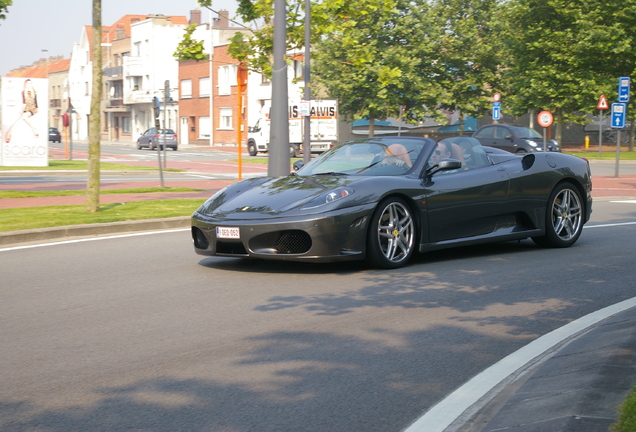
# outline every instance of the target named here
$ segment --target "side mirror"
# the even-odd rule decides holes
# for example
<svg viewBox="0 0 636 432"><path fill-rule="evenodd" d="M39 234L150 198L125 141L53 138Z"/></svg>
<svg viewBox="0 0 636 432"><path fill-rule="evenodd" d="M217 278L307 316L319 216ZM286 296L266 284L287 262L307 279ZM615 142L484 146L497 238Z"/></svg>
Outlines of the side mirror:
<svg viewBox="0 0 636 432"><path fill-rule="evenodd" d="M426 174L431 176L439 171L446 171L458 169L461 169L462 165L461 161L454 159L442 159L438 164L431 167L426 170Z"/></svg>
<svg viewBox="0 0 636 432"><path fill-rule="evenodd" d="M298 160L294 162L292 166L294 171L297 171L301 169L304 165L304 164L302 160Z"/></svg>
<svg viewBox="0 0 636 432"><path fill-rule="evenodd" d="M512 141L513 140L513 136L512 135L509 135L505 136L505 139L511 140Z"/></svg>

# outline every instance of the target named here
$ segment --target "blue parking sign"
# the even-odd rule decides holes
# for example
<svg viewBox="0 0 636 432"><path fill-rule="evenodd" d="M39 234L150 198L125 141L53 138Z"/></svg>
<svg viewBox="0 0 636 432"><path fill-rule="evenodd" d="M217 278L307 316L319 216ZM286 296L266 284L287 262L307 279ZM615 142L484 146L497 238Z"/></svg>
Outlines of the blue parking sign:
<svg viewBox="0 0 636 432"><path fill-rule="evenodd" d="M501 109L499 105L495 105L493 104L492 112L492 116L493 120L500 120L501 114Z"/></svg>
<svg viewBox="0 0 636 432"><path fill-rule="evenodd" d="M630 77L620 77L618 81L618 102L628 102L630 98L630 91L631 81Z"/></svg>
<svg viewBox="0 0 636 432"><path fill-rule="evenodd" d="M613 103L611 107L611 128L617 129L621 129L625 127L626 109L626 103Z"/></svg>

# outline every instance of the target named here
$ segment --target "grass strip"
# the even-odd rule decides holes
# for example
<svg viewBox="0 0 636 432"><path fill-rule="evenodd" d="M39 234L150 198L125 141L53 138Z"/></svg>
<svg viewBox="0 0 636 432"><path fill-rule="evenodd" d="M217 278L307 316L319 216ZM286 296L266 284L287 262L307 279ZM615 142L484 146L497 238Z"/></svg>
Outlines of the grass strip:
<svg viewBox="0 0 636 432"><path fill-rule="evenodd" d="M616 160L616 151L609 151L601 152L601 156L599 159L599 155L598 151L589 150L587 151L564 151L564 153L576 156L585 158L589 160ZM636 151L620 151L620 160L636 160Z"/></svg>
<svg viewBox="0 0 636 432"><path fill-rule="evenodd" d="M41 197L64 196L77 196L86 194L86 190L57 190L35 191L8 190L4 191L0 191L0 199L5 198L24 198ZM186 192L203 191L204 189L180 187L152 187L148 188L111 189L100 189L100 195L105 194L128 194L149 193L172 192Z"/></svg>
<svg viewBox="0 0 636 432"><path fill-rule="evenodd" d="M625 401L618 407L619 417L619 421L610 427L611 430L617 432L632 432L636 431L636 385L628 395Z"/></svg>
<svg viewBox="0 0 636 432"><path fill-rule="evenodd" d="M52 170L75 170L79 171L88 169L88 160L49 160L49 165L44 167L26 167L4 166L0 166L0 171L33 170L43 171ZM122 164L106 162L100 162L100 171L158 171L158 167ZM177 172L183 172L183 169L167 168L163 168L164 171Z"/></svg>
<svg viewBox="0 0 636 432"><path fill-rule="evenodd" d="M84 205L36 207L4 209L0 209L0 232L73 225L135 220L188 216L192 214L206 199L185 199L153 200L115 203L100 205L100 212L87 212Z"/></svg>

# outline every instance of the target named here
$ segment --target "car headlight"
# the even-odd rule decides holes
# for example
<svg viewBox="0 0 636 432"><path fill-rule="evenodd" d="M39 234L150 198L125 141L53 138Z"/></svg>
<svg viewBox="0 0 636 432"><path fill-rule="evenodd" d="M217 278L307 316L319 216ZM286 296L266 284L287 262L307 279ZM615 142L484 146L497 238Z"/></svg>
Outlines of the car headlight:
<svg viewBox="0 0 636 432"><path fill-rule="evenodd" d="M354 193L353 189L345 187L341 187L322 194L316 197L303 206L302 209L310 209L318 207L324 205L329 204L344 198Z"/></svg>
<svg viewBox="0 0 636 432"><path fill-rule="evenodd" d="M537 147L538 145L536 141L530 140L526 140L526 141L529 145L533 147Z"/></svg>

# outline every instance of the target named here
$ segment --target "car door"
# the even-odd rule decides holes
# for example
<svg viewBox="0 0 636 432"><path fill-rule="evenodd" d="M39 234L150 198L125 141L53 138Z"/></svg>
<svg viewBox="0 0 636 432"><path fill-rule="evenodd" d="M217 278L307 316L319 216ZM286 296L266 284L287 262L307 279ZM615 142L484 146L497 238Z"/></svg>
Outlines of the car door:
<svg viewBox="0 0 636 432"><path fill-rule="evenodd" d="M505 170L495 165L489 165L474 169L462 170L455 172L438 172L426 180L425 185L426 205L428 225L429 242L441 242L470 237L485 235L493 232L497 226L498 221L505 211L509 193L509 177Z"/></svg>
<svg viewBox="0 0 636 432"><path fill-rule="evenodd" d="M151 138L155 133L155 128L151 128L151 129L146 130L139 139L140 143L145 146L149 146L149 145Z"/></svg>

